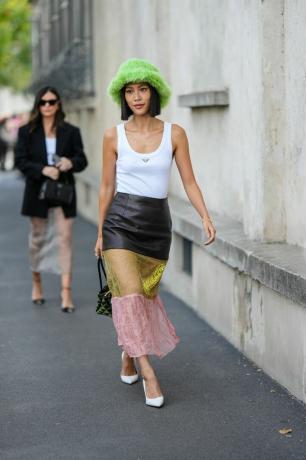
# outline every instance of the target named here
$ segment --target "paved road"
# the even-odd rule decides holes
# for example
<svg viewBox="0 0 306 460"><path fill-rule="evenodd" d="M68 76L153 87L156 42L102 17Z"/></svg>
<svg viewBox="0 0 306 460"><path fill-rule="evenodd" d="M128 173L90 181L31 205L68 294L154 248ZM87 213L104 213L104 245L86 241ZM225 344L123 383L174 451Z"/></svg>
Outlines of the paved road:
<svg viewBox="0 0 306 460"><path fill-rule="evenodd" d="M275 460L306 459L306 412L304 407L253 365L183 304L164 291L163 296L170 316L181 338L181 343L175 351L162 360L154 359L166 399L166 406L159 410L145 406L142 387L139 383L129 387L119 382L120 356L111 320L97 316L94 311L97 286L96 267L92 249L95 237L95 227L79 218L75 228L74 293L77 310L73 316L60 312L59 278L49 275L44 277L47 302L44 306L33 306L30 300L30 275L27 265L27 220L19 216L19 210L23 183L10 174L0 176L0 305L0 360L1 364L0 397L0 458L19 460L158 460ZM293 430L291 437L282 436L277 430L290 426Z"/></svg>

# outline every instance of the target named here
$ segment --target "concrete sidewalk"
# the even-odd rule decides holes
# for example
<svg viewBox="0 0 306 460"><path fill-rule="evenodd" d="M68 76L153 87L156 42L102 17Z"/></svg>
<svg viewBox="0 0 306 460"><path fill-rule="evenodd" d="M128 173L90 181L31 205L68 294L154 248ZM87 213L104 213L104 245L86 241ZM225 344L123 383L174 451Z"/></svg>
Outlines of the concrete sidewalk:
<svg viewBox="0 0 306 460"><path fill-rule="evenodd" d="M142 385L138 383L130 387L119 381L120 354L111 320L95 315L97 286L96 261L92 253L97 229L82 219L78 219L75 226L74 241L75 254L73 291L77 310L72 316L60 312L59 278L51 275L44 276L44 294L47 299L45 306L33 306L30 300L31 279L27 261L28 221L19 215L23 184L12 172L0 175L0 312L0 357L1 361L0 406L0 460L16 459L31 460L139 460L238 460L275 460L306 459L306 411L304 406L293 398L246 359L183 304L165 292L162 296L171 319L175 325L181 342L175 351L162 360L153 359L166 399L166 406L159 410L145 406ZM287 427L293 430L289 436L281 435L278 430Z"/></svg>

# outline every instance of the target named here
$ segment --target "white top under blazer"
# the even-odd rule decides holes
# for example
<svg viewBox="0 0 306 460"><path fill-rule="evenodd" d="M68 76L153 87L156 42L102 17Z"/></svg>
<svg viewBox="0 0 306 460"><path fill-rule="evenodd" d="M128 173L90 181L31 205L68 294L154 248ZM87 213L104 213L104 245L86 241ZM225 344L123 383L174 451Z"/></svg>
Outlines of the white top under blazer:
<svg viewBox="0 0 306 460"><path fill-rule="evenodd" d="M164 122L164 127L162 139L159 146L155 151L148 153L140 153L133 150L128 141L126 134L124 123L117 125L117 137L118 141L117 148L116 177L116 191L120 192L161 199L167 197L171 167L173 158L173 151L171 137L171 123Z"/></svg>
<svg viewBox="0 0 306 460"><path fill-rule="evenodd" d="M54 156L56 152L56 138L45 137L46 146L47 154L47 161L48 165L53 165L55 164L54 160Z"/></svg>

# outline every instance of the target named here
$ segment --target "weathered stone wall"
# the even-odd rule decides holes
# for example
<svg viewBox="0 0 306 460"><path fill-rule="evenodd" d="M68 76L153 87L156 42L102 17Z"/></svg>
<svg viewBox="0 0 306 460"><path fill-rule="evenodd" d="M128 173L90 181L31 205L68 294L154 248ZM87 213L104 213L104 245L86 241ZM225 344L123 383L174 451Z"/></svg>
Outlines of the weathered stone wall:
<svg viewBox="0 0 306 460"><path fill-rule="evenodd" d="M303 260L303 250L306 246L306 203L305 109L306 2L302 0L123 0L95 0L94 5L94 36L96 96L68 107L70 119L81 125L91 165L78 183L80 211L92 220L97 220L97 196L101 165L101 143L104 129L120 122L120 112L106 94L107 85L122 61L131 57L147 58L157 65L171 84L173 95L170 105L162 114L162 118L184 126L189 138L191 155L196 176L203 191L209 209L215 214L241 223L247 238L265 243L282 242L284 247L281 269L271 260L265 265L265 250L260 251L264 269L279 287L288 272L299 284L300 299L304 299L305 270L292 259L290 245L300 245L299 258ZM225 257L217 258L198 244L193 244L193 275L188 275L182 271L182 236L187 236L177 228L174 234L171 257L164 280L167 287L184 300L236 346L294 394L305 401L306 338L306 314L304 302L295 302L290 296L296 287L288 283L288 290L269 288L246 272L235 269ZM177 96L210 91L229 91L229 105L192 108L180 107ZM187 199L175 166L171 178L170 194L183 200ZM281 274L279 279L275 274L278 269Z"/></svg>
<svg viewBox="0 0 306 460"><path fill-rule="evenodd" d="M101 167L101 143L104 129L119 122L119 111L106 94L107 85L122 61L132 56L145 57L158 65L171 84L173 95L170 105L161 117L183 125L189 137L191 154L196 175L203 190L210 209L243 222L246 235L264 241L283 241L306 246L306 236L303 230L306 219L303 204L306 193L306 162L303 152L305 125L302 121L304 117L305 72L304 67L305 46L304 31L306 4L302 1L274 0L270 2L239 0L222 1L154 0L94 1L94 37L96 97L73 106L70 110L72 119L81 124L90 160L90 171L97 181ZM230 104L228 108L212 107L191 109L178 106L178 95L227 88L229 92ZM170 192L185 198L184 191L174 167Z"/></svg>
<svg viewBox="0 0 306 460"><path fill-rule="evenodd" d="M286 181L284 190L286 213L287 242L306 247L306 233L305 235L306 221L305 205L306 199L306 126L305 122L306 110L305 98L306 92L306 45L305 34L306 12L306 5L303 0L295 1L286 0L285 5L285 35L286 39L285 48L285 74L286 90L285 94L286 108Z"/></svg>

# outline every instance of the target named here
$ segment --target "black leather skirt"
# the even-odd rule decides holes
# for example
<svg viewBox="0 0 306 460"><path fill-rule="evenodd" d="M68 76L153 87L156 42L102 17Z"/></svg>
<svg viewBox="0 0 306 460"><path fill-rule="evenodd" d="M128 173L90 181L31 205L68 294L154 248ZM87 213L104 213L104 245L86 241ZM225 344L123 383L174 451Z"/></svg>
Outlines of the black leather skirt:
<svg viewBox="0 0 306 460"><path fill-rule="evenodd" d="M140 254L158 259L168 260L171 241L171 231L172 223L167 198L161 199L140 196L119 192L117 192L106 216L103 227L103 250L114 249L126 249Z"/></svg>

